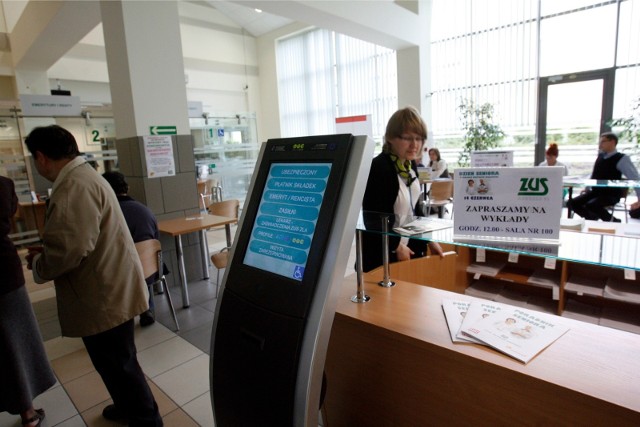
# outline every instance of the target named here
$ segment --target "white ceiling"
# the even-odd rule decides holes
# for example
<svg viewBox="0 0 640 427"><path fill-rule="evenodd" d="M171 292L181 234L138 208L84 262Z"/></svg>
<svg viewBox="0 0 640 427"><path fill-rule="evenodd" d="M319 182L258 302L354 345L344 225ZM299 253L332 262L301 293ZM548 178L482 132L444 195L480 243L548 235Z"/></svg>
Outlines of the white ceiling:
<svg viewBox="0 0 640 427"><path fill-rule="evenodd" d="M254 37L258 37L265 34L294 22L286 18L268 13L263 11L259 12L255 9L223 0L210 0L206 2L214 7L224 15L236 23Z"/></svg>

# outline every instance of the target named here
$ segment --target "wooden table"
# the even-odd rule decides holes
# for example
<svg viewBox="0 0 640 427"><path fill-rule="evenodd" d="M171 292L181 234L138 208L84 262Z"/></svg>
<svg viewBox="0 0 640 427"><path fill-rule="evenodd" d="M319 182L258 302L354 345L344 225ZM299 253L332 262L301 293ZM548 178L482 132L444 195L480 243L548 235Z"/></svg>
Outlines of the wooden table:
<svg viewBox="0 0 640 427"><path fill-rule="evenodd" d="M496 425L551 425L560 426L593 425L639 426L640 419L640 336L630 333L559 317L558 321L570 327L570 331L525 365L496 351L478 344L452 344L441 306L442 298L468 300L472 297L401 281L394 288L382 288L365 276L365 293L371 297L370 302L357 304L348 300L356 291L355 277L351 276L345 279L332 328L326 362L327 391L324 406L324 419L330 427L351 426Z"/></svg>
<svg viewBox="0 0 640 427"><path fill-rule="evenodd" d="M236 218L218 216L207 214L202 214L198 216L185 217L161 221L158 224L159 231L173 236L175 240L176 250L182 291L183 307L187 308L190 304L188 294L186 272L184 264L184 257L181 236L188 233L197 232L201 232L201 251L203 274L203 279L208 279L209 254L206 233L206 229L224 225L226 230L227 240L227 246L231 246L230 237L230 225L238 222Z"/></svg>

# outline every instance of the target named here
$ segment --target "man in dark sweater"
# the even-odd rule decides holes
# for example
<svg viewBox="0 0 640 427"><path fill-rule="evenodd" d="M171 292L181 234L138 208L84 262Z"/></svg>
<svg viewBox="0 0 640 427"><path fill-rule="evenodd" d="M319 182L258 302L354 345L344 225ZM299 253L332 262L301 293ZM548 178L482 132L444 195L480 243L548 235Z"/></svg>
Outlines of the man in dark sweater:
<svg viewBox="0 0 640 427"><path fill-rule="evenodd" d="M135 243L151 239L159 239L159 234L156 217L148 207L132 198L128 194L129 187L125 179L124 175L118 172L106 172L102 176L112 187L116 195L127 224L134 242ZM149 310L140 315L140 326L147 326L155 323L154 312L154 303L152 286L157 277L151 276L145 279L149 288Z"/></svg>
<svg viewBox="0 0 640 427"><path fill-rule="evenodd" d="M618 136L608 131L600 136L599 148L600 152L594 164L591 179L604 180L620 180L623 175L626 179L635 180L639 179L638 171L627 155L617 152ZM624 188L592 187L568 202L566 206L582 217L589 220L598 220L620 222L618 218L612 216L604 207L615 205L628 189ZM640 189L636 188L636 193L640 199Z"/></svg>

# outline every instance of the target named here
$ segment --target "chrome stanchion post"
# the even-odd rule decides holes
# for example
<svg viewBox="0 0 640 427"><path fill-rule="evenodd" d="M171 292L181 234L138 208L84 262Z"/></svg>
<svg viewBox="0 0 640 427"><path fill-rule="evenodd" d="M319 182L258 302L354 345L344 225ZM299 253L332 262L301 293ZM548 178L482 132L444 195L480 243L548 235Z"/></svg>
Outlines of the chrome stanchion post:
<svg viewBox="0 0 640 427"><path fill-rule="evenodd" d="M357 293L351 297L351 301L355 303L361 303L366 302L370 300L369 296L364 294L363 283L362 258L362 230L356 230L356 264L357 286Z"/></svg>
<svg viewBox="0 0 640 427"><path fill-rule="evenodd" d="M382 226L382 248L383 270L383 280L378 283L381 287L390 287L395 286L395 282L391 281L390 277L389 266L389 262L388 247L389 243L388 228L388 224L389 216L381 216Z"/></svg>

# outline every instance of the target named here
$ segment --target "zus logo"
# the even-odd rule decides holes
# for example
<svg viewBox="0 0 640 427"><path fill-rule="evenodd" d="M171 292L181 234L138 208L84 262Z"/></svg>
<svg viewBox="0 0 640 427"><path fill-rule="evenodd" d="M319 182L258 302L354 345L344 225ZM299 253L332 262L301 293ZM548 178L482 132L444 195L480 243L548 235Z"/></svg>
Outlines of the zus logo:
<svg viewBox="0 0 640 427"><path fill-rule="evenodd" d="M542 196L547 195L549 191L547 183L548 179L546 178L520 178L521 184L518 194L520 196Z"/></svg>

